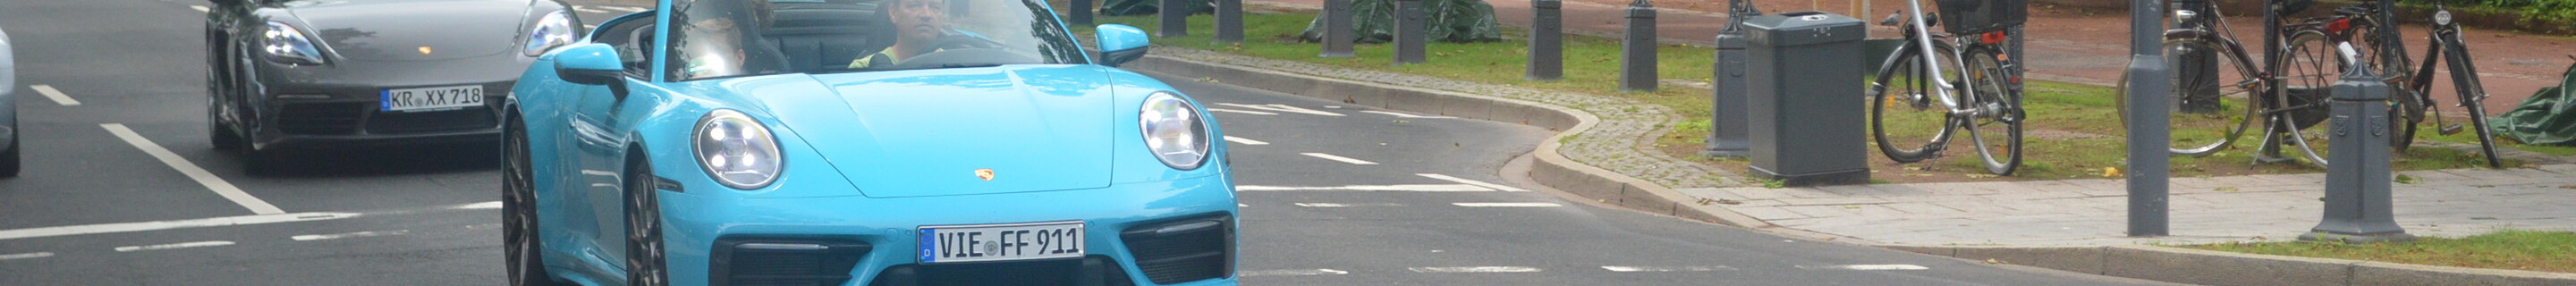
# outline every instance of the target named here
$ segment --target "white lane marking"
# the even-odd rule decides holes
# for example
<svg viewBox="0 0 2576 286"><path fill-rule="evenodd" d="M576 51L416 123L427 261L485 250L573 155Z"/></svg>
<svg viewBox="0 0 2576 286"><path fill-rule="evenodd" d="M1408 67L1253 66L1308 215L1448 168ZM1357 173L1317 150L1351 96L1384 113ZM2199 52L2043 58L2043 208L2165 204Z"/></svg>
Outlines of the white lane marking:
<svg viewBox="0 0 2576 286"><path fill-rule="evenodd" d="M498 201L491 201L487 202L465 204L448 207L450 209L498 209L503 207L502 202Z"/></svg>
<svg viewBox="0 0 2576 286"><path fill-rule="evenodd" d="M637 7L617 6L596 6L596 7L605 9L626 11L630 13L634 12L638 12L647 11L648 8Z"/></svg>
<svg viewBox="0 0 2576 286"><path fill-rule="evenodd" d="M180 220L102 224L65 226L4 230L0 230L0 240L76 235L146 231L170 229L262 224L288 222L342 219L362 215L357 213L317 212L243 216Z"/></svg>
<svg viewBox="0 0 2576 286"><path fill-rule="evenodd" d="M409 230L396 230L392 231L372 231L331 234L311 235L301 235L291 236L290 239L297 241L306 241L348 238L371 237L380 236L401 235L408 234Z"/></svg>
<svg viewBox="0 0 2576 286"><path fill-rule="evenodd" d="M1321 153L1309 153L1300 153L1303 155L1341 162L1358 165L1375 165L1379 163L1362 160Z"/></svg>
<svg viewBox="0 0 2576 286"><path fill-rule="evenodd" d="M1389 203L1351 203L1347 204L1341 203L1296 203L1293 204L1301 207L1324 208L1335 208L1358 207L1401 207L1401 204Z"/></svg>
<svg viewBox="0 0 2576 286"><path fill-rule="evenodd" d="M1409 270L1422 273L1505 273L1528 272L1540 272L1542 269L1531 267L1501 266L1478 266L1476 267L1416 267L1408 268Z"/></svg>
<svg viewBox="0 0 2576 286"><path fill-rule="evenodd" d="M1441 185L1361 185L1339 186L1275 186L1241 185L1236 186L1236 191L1400 191L1423 192L1489 192L1494 190L1470 185L1445 184Z"/></svg>
<svg viewBox="0 0 2576 286"><path fill-rule="evenodd" d="M1266 112L1252 111L1231 109L1215 108L1206 108L1210 111L1238 113L1260 115L1277 115L1277 113Z"/></svg>
<svg viewBox="0 0 2576 286"><path fill-rule="evenodd" d="M1845 265L1823 266L1797 266L1803 269L1819 269L1842 270L1926 270L1930 268L1924 266L1905 264L1870 264L1868 265Z"/></svg>
<svg viewBox="0 0 2576 286"><path fill-rule="evenodd" d="M1601 268L1607 270L1615 272L1694 272L1717 271L1729 271L1738 269L1726 266L1692 266L1670 267L1640 266L1601 266Z"/></svg>
<svg viewBox="0 0 2576 286"><path fill-rule="evenodd" d="M1464 207L1560 207L1563 205L1555 203L1533 202L1485 202L1481 203L1453 203L1453 205Z"/></svg>
<svg viewBox="0 0 2576 286"><path fill-rule="evenodd" d="M242 190L166 149L149 141L122 124L108 123L100 126L127 142L225 198L250 210L256 214L280 214L284 212L278 208L246 193Z"/></svg>
<svg viewBox="0 0 2576 286"><path fill-rule="evenodd" d="M1366 113L1372 113L1388 115L1403 118L1418 118L1441 119L1450 119L1456 117L1446 116L1433 116L1417 115L1393 112L1369 110L1371 111L1360 111Z"/></svg>
<svg viewBox="0 0 2576 286"><path fill-rule="evenodd" d="M1267 142L1250 139L1231 136L1224 136L1223 140L1230 142L1238 143L1248 145L1266 145L1271 144Z"/></svg>
<svg viewBox="0 0 2576 286"><path fill-rule="evenodd" d="M190 8L197 11L204 12L208 12L209 8L205 6L201 5L190 5Z"/></svg>
<svg viewBox="0 0 2576 286"><path fill-rule="evenodd" d="M1329 116L1346 116L1342 114L1302 108L1281 104L1268 104L1260 105L1232 103L1217 103L1217 104L1237 107L1280 112L1296 113Z"/></svg>
<svg viewBox="0 0 2576 286"><path fill-rule="evenodd" d="M621 176L620 173L612 171L584 169L580 171L581 174L588 175L599 176L612 177L612 178Z"/></svg>
<svg viewBox="0 0 2576 286"><path fill-rule="evenodd" d="M1454 177L1440 174L1419 173L1415 175L1429 178L1448 181L1494 189L1509 192L1524 192L1528 190L1497 184L1488 183L1484 182Z"/></svg>
<svg viewBox="0 0 2576 286"><path fill-rule="evenodd" d="M0 260L7 260L26 259L50 257L54 255L52 252L35 252L33 253L24 253L0 255Z"/></svg>
<svg viewBox="0 0 2576 286"><path fill-rule="evenodd" d="M1246 204L1240 204L1239 202L1238 206L1239 208L1242 207L1248 207L1248 205Z"/></svg>
<svg viewBox="0 0 2576 286"><path fill-rule="evenodd" d="M1321 275L1341 275L1348 274L1348 271L1329 269L1284 269L1282 270L1262 270L1244 271L1238 274L1238 276L1248 277L1267 276L1298 276Z"/></svg>
<svg viewBox="0 0 2576 286"><path fill-rule="evenodd" d="M173 249L204 247L223 246L234 245L235 243L231 241L201 241L197 242L191 242L168 244L133 246L124 246L113 248L118 252L126 252Z"/></svg>
<svg viewBox="0 0 2576 286"><path fill-rule="evenodd" d="M29 88L57 103L62 106L78 106L82 103L73 99L54 87L49 85L38 84L36 85L30 85Z"/></svg>
<svg viewBox="0 0 2576 286"><path fill-rule="evenodd" d="M616 12L598 8L592 7L581 6L577 6L573 9L583 12L595 13L604 14L616 14Z"/></svg>

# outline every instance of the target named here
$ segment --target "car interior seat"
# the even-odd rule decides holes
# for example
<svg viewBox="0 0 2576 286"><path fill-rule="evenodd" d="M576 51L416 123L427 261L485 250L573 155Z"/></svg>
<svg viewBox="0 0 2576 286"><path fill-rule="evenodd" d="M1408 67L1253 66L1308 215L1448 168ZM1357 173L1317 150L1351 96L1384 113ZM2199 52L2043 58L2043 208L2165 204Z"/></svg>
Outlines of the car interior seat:
<svg viewBox="0 0 2576 286"><path fill-rule="evenodd" d="M788 70L794 72L811 72L841 69L854 60L874 54L893 44L893 37L889 24L874 4L863 4L844 1L826 2L777 2L774 9L775 23L762 35L784 55L788 63Z"/></svg>

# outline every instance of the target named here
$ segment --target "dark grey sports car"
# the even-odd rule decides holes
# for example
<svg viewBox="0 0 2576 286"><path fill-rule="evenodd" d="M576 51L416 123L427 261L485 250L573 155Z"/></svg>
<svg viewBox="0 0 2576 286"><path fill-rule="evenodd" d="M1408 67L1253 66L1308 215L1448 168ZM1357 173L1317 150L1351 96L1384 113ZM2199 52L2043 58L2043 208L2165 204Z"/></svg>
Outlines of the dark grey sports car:
<svg viewBox="0 0 2576 286"><path fill-rule="evenodd" d="M497 140L500 122L496 110L516 79L537 54L577 39L581 23L561 0L214 0L207 19L210 140L217 149L238 149L252 173L275 170L278 150Z"/></svg>

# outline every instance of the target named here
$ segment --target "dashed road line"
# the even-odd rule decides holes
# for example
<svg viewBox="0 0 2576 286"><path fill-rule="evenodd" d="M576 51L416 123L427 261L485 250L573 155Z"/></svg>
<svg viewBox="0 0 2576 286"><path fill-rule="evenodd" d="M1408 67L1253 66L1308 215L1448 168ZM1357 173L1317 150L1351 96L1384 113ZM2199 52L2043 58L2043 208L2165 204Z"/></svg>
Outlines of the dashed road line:
<svg viewBox="0 0 2576 286"><path fill-rule="evenodd" d="M1342 114L1303 108L1296 107L1283 104L1263 104L1259 105L1251 104L1227 103L1218 103L1216 104L1236 107L1269 111L1306 114L1328 116L1346 116Z"/></svg>
<svg viewBox="0 0 2576 286"><path fill-rule="evenodd" d="M1301 153L1302 155L1353 164L1358 165L1377 165L1378 163L1362 160L1321 153L1310 153Z"/></svg>
<svg viewBox="0 0 2576 286"><path fill-rule="evenodd" d="M503 207L502 202L498 201L489 201L487 202L475 203L451 206L450 209L499 209Z"/></svg>
<svg viewBox="0 0 2576 286"><path fill-rule="evenodd" d="M1416 267L1408 268L1408 270L1421 273L1510 273L1539 272L1543 270L1533 267L1499 266L1476 266L1474 267Z"/></svg>
<svg viewBox="0 0 2576 286"><path fill-rule="evenodd" d="M28 259L49 257L54 256L54 253L48 252L36 252L32 253L23 253L0 255L0 260L9 260Z"/></svg>
<svg viewBox="0 0 2576 286"><path fill-rule="evenodd" d="M225 198L250 210L256 214L280 214L285 212L274 206L242 191L242 190L181 157L141 136L122 124L108 123L100 126L127 142Z"/></svg>
<svg viewBox="0 0 2576 286"><path fill-rule="evenodd" d="M1338 186L1276 186L1242 185L1235 186L1237 191L1399 191L1422 192L1489 192L1494 190L1471 185L1455 184L1422 184L1420 185L1360 185Z"/></svg>
<svg viewBox="0 0 2576 286"><path fill-rule="evenodd" d="M1457 117L1445 116L1435 116L1417 115L1393 112L1369 110L1370 111L1360 111L1366 113L1371 113L1388 115L1403 118L1415 118L1438 119L1452 119Z"/></svg>
<svg viewBox="0 0 2576 286"><path fill-rule="evenodd" d="M302 241L323 240L349 238L372 237L381 236L404 235L410 232L407 230L395 230L393 231L374 231L313 235L301 235L291 236L290 239L296 241Z"/></svg>
<svg viewBox="0 0 2576 286"><path fill-rule="evenodd" d="M1615 272L1695 272L1718 271L1728 271L1737 270L1736 268L1725 266L1690 266L1668 267L1646 266L1601 266L1602 269Z"/></svg>
<svg viewBox="0 0 2576 286"><path fill-rule="evenodd" d="M146 231L172 229L246 225L340 219L361 216L357 213L317 212L302 213L241 216L181 220L81 225L4 230L0 230L0 240L76 235Z"/></svg>
<svg viewBox="0 0 2576 286"><path fill-rule="evenodd" d="M1844 265L1822 266L1798 266L1798 268L1805 269L1849 270L1926 270L1930 268L1924 266L1905 264L1866 264L1864 265Z"/></svg>
<svg viewBox="0 0 2576 286"><path fill-rule="evenodd" d="M210 11L208 7L207 6L199 5L190 5L189 7L194 10L202 12L206 12Z"/></svg>
<svg viewBox="0 0 2576 286"><path fill-rule="evenodd" d="M625 11L630 13L637 12L648 11L649 8L638 7L618 6L594 6L603 9L620 10Z"/></svg>
<svg viewBox="0 0 2576 286"><path fill-rule="evenodd" d="M1224 136L1223 140L1230 142L1238 143L1248 145L1269 145L1270 143L1262 141L1232 136Z"/></svg>
<svg viewBox="0 0 2576 286"><path fill-rule="evenodd" d="M1523 192L1528 190L1497 184L1488 183L1484 182L1460 178L1438 174L1421 173L1416 175L1429 178L1454 182L1488 188L1502 191L1513 192Z"/></svg>
<svg viewBox="0 0 2576 286"><path fill-rule="evenodd" d="M80 106L82 103L70 97L54 87L49 85L39 84L35 85L30 85L29 88L44 96L62 106Z"/></svg>
<svg viewBox="0 0 2576 286"><path fill-rule="evenodd" d="M1238 274L1238 276L1247 277L1274 276L1301 276L1324 275L1344 275L1350 273L1347 271L1328 269L1283 269L1281 270L1260 270L1244 271Z"/></svg>
<svg viewBox="0 0 2576 286"><path fill-rule="evenodd" d="M1206 108L1210 111L1221 112L1240 113L1244 114L1265 115L1278 115L1278 113L1267 112L1253 111L1231 109L1215 108Z"/></svg>
<svg viewBox="0 0 2576 286"><path fill-rule="evenodd" d="M1338 208L1361 207L1402 207L1402 204L1388 203L1301 203L1293 204L1301 207L1322 208Z"/></svg>
<svg viewBox="0 0 2576 286"><path fill-rule="evenodd" d="M235 243L231 241L200 241L198 242L191 242L167 244L117 247L113 249L118 252L126 252L177 249L234 245Z"/></svg>
<svg viewBox="0 0 2576 286"><path fill-rule="evenodd" d="M585 6L577 6L573 9L584 12L603 14L615 14L616 12L598 8Z"/></svg>
<svg viewBox="0 0 2576 286"><path fill-rule="evenodd" d="M1453 203L1453 205L1464 207L1560 207L1563 205L1555 203L1533 202L1481 202L1477 203Z"/></svg>

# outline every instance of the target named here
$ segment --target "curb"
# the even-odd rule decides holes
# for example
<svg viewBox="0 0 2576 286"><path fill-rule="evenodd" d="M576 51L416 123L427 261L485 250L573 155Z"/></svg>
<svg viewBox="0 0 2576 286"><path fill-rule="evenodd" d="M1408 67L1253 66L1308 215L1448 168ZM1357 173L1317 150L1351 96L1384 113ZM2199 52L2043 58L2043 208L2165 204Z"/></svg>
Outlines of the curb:
<svg viewBox="0 0 2576 286"><path fill-rule="evenodd" d="M1275 71L1218 63L1197 62L1169 56L1148 54L1145 58L1123 65L1123 69L1168 75L1188 75L1211 78L1232 85L1379 108L1542 127L1561 131L1541 143L1532 154L1536 159L1527 176L1535 182L1605 203L1640 211L1745 228L1764 228L1772 225L1747 216L1718 208L1694 208L1682 204L1696 201L1693 197L1660 185L1577 162L1557 152L1564 138L1584 133L1601 120L1597 116L1583 111L1542 103L1440 90L1377 84Z"/></svg>
<svg viewBox="0 0 2576 286"><path fill-rule="evenodd" d="M2576 285L2576 274L2547 272L2420 265L2365 261L2250 254L2143 245L2048 247L1975 246L1881 246L1890 249L1978 261L2029 266L2089 274L2206 285Z"/></svg>

